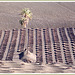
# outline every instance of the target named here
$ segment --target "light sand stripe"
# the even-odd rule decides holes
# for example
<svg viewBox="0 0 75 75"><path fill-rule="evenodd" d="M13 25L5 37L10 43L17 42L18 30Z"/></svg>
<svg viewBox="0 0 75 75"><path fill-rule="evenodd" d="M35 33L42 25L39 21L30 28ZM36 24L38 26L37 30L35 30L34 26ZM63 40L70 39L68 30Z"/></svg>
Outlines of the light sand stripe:
<svg viewBox="0 0 75 75"><path fill-rule="evenodd" d="M42 52L43 60L43 64L46 64L46 61L45 50L44 38L43 29L41 29L41 33L42 41Z"/></svg>
<svg viewBox="0 0 75 75"><path fill-rule="evenodd" d="M25 39L24 43L25 41L24 45L24 49L25 51L26 39L26 28L25 31Z"/></svg>
<svg viewBox="0 0 75 75"><path fill-rule="evenodd" d="M0 45L1 47L1 43L2 43L5 31L2 31L2 34L0 40Z"/></svg>
<svg viewBox="0 0 75 75"><path fill-rule="evenodd" d="M19 28L18 33L16 43L15 50L13 58L14 62L15 61L19 60L19 56L18 53L20 52L17 52L18 47L19 43L20 35L20 30Z"/></svg>
<svg viewBox="0 0 75 75"><path fill-rule="evenodd" d="M66 27L65 29L64 27L66 35L68 40L70 51L73 63L75 66L75 60L74 60L72 48L70 39L68 35Z"/></svg>
<svg viewBox="0 0 75 75"><path fill-rule="evenodd" d="M51 42L51 46L52 52L53 63L56 62L55 59L54 49L53 44L52 38L51 29L49 27L49 34Z"/></svg>
<svg viewBox="0 0 75 75"><path fill-rule="evenodd" d="M36 46L35 48L36 44L36 33L34 28L33 30L33 53L36 54Z"/></svg>
<svg viewBox="0 0 75 75"><path fill-rule="evenodd" d="M75 29L73 28L72 29L75 36Z"/></svg>
<svg viewBox="0 0 75 75"><path fill-rule="evenodd" d="M26 33L25 40L24 49L27 49L28 45L28 28L26 28Z"/></svg>
<svg viewBox="0 0 75 75"><path fill-rule="evenodd" d="M12 35L12 30L10 30L10 34L9 37L6 48L4 55L2 60L5 60L8 52L9 46L11 41Z"/></svg>
<svg viewBox="0 0 75 75"><path fill-rule="evenodd" d="M57 28L57 32L60 44L61 52L63 63L65 63L65 58L62 45L61 37L59 33L59 28Z"/></svg>

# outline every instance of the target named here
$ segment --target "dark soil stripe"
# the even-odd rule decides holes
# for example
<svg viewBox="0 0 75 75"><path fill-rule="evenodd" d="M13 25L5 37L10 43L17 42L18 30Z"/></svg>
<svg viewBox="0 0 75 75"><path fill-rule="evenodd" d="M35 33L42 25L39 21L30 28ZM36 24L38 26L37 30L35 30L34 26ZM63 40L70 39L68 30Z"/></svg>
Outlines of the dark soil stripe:
<svg viewBox="0 0 75 75"><path fill-rule="evenodd" d="M6 31L5 30L4 35L0 48L0 59L1 61L4 55L4 53L6 49L7 44L9 37L9 35L10 31Z"/></svg>
<svg viewBox="0 0 75 75"><path fill-rule="evenodd" d="M57 32L60 44L61 53L62 57L63 63L65 63L65 59L63 49L62 44L61 37L59 33L59 28L57 28Z"/></svg>
<svg viewBox="0 0 75 75"><path fill-rule="evenodd" d="M72 64L74 62L72 62L70 50L68 41L67 37L65 33L65 29L63 28L59 28L60 33L62 41L62 45L63 47L64 53L66 64Z"/></svg>
<svg viewBox="0 0 75 75"><path fill-rule="evenodd" d="M44 35L44 37L45 43L44 41L45 45L45 49L46 61L47 65L48 63L52 63L53 62L52 58L52 54L51 45L49 33L49 29L48 28L43 31Z"/></svg>
<svg viewBox="0 0 75 75"><path fill-rule="evenodd" d="M73 32L75 36L75 29L73 28L72 27L73 31Z"/></svg>
<svg viewBox="0 0 75 75"><path fill-rule="evenodd" d="M14 29L12 33L12 37L8 51L6 58L6 60L12 60L13 59L13 55L15 50L16 43L18 31L17 29Z"/></svg>
<svg viewBox="0 0 75 75"><path fill-rule="evenodd" d="M7 45L4 55L2 60L5 60L8 52L9 46L11 41L12 35L12 30L10 30L10 33Z"/></svg>
<svg viewBox="0 0 75 75"><path fill-rule="evenodd" d="M31 28L29 29L28 30L28 47L30 48L28 48L30 52L34 53L33 52L33 29ZM35 40L35 39L34 38L34 40Z"/></svg>
<svg viewBox="0 0 75 75"><path fill-rule="evenodd" d="M1 39L2 31L2 30L0 30L0 37Z"/></svg>
<svg viewBox="0 0 75 75"><path fill-rule="evenodd" d="M73 32L72 28L67 28L68 36L70 39L70 41L71 45L74 58L75 60L75 36Z"/></svg>
<svg viewBox="0 0 75 75"><path fill-rule="evenodd" d="M18 50L23 51L24 50L25 38L25 29L20 29L20 37L19 41Z"/></svg>
<svg viewBox="0 0 75 75"><path fill-rule="evenodd" d="M13 61L19 61L19 56L17 50L18 52L18 47L20 35L20 30L18 30L18 33L16 43L14 54L13 59Z"/></svg>
<svg viewBox="0 0 75 75"><path fill-rule="evenodd" d="M71 42L69 37L68 36L67 29L65 27L65 32L68 40L70 51L72 60L74 65L75 65L75 63L72 50Z"/></svg>
<svg viewBox="0 0 75 75"><path fill-rule="evenodd" d="M59 39L57 33L57 29L52 29L51 32L52 30L52 34L53 42L54 50L55 58L56 62L62 62L62 57L60 47Z"/></svg>
<svg viewBox="0 0 75 75"><path fill-rule="evenodd" d="M37 58L36 62L41 64L42 62L42 40L41 33L41 29L37 29L36 32L37 36L35 37L37 38L36 41L36 58Z"/></svg>
<svg viewBox="0 0 75 75"><path fill-rule="evenodd" d="M3 40L4 35L4 31L3 30L1 35L0 42L0 47Z"/></svg>

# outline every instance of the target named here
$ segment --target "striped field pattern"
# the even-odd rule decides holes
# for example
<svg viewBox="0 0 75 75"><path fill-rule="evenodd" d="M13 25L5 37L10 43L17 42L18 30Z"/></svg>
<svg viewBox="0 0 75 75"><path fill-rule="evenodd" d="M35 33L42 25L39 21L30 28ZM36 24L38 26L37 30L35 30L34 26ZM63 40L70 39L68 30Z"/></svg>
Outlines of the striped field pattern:
<svg viewBox="0 0 75 75"><path fill-rule="evenodd" d="M28 41L28 45L30 52L31 52L35 54L36 54L36 63L45 64L54 63L61 62L59 63L71 64L75 65L75 28L54 28L56 29L47 28L41 29L43 28L39 28L33 29L35 28L31 28L27 29L21 29L5 30L7 31L0 30L0 60L10 61L19 60L19 56L17 54L18 52L16 51L21 50L22 52L25 48L27 44Z"/></svg>

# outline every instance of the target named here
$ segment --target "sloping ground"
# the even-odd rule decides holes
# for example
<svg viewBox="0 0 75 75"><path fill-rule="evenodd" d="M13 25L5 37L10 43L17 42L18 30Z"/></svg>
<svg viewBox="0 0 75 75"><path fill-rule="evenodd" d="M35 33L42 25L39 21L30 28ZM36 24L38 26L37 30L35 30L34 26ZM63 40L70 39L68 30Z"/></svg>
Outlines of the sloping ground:
<svg viewBox="0 0 75 75"><path fill-rule="evenodd" d="M14 73L16 72L18 73L22 72L23 73L49 73L47 72L51 73L71 72L71 73L75 72L74 68L75 62L75 28L54 28L56 29L44 28L46 29L39 28L35 29L31 28L29 29L19 29L21 30L17 29L9 30L5 31L1 30L0 33L0 60L1 60L0 64L4 63L4 64L8 66L6 67L1 67L2 66L4 65L0 65L0 68L1 70L0 72ZM36 64L34 64L30 63L31 66L34 66L28 69L23 66L19 68L18 67L17 69L15 65L15 68L13 66L14 66L13 64L14 62L17 66L17 64L21 66L22 65L24 65L28 67L25 62L25 65L20 59L19 61L19 57L17 53L19 53L16 51L20 50L22 51L26 47L27 43L28 40L28 45L30 52L34 53L35 55L36 53ZM10 70L10 72L5 70L4 72L4 70L2 71L2 68L6 69L10 68L8 69L15 69L15 71L15 72L12 70ZM36 68L40 66L41 68L43 64L47 64L42 67L45 67L40 69L39 67L38 69ZM62 70L60 71L56 69L54 68L58 66L58 69L62 68ZM12 66L13 65L12 67L9 65L9 61L10 62ZM68 66L66 67L65 68L64 70L64 65L65 66ZM71 69L70 71L66 69ZM45 69L46 66L47 70L47 71ZM62 64L63 65L63 69L62 67ZM20 63L22 62L23 64ZM61 66L60 68L59 67L60 66ZM69 66L69 68L67 67ZM52 69L53 67L53 71ZM37 64L38 63L40 64ZM54 65L51 65L52 64ZM35 70L37 71L34 71Z"/></svg>
<svg viewBox="0 0 75 75"><path fill-rule="evenodd" d="M25 63L21 61L20 62L16 61L18 62L10 61L0 61L0 73L75 73L75 66L71 66L64 64L60 63L54 64L50 64L42 65L30 63Z"/></svg>

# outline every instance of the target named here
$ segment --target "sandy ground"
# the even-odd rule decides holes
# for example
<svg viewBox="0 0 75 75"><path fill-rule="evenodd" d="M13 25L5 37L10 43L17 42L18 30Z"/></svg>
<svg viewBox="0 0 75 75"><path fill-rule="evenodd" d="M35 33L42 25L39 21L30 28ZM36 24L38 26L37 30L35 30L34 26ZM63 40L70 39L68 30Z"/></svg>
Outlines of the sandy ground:
<svg viewBox="0 0 75 75"><path fill-rule="evenodd" d="M9 29L18 28L22 28L19 23L19 21L21 17L20 15L19 15L22 9L25 8L30 8L30 10L31 10L33 14L33 18L29 23L27 27L30 28L45 28L49 27L53 28L60 27L75 27L75 2L73 3L61 3L57 2L59 3L53 2L54 3L50 2L42 3L44 2L40 3L26 2L22 2L18 3L16 2L8 3L10 2L5 3L7 2L4 3L0 2L0 30ZM67 68L69 67L64 64L52 64L44 65L30 64L18 62L10 62L0 61L0 73L74 73L75 71L75 66L72 67L74 68Z"/></svg>
<svg viewBox="0 0 75 75"><path fill-rule="evenodd" d="M0 61L0 73L75 73L75 66L70 67L69 65L61 64L63 63L51 64L45 64L47 65L41 64L43 65L29 63L25 63L21 61L19 62L13 61L15 62L11 61L5 61L7 62L3 61Z"/></svg>
<svg viewBox="0 0 75 75"><path fill-rule="evenodd" d="M30 28L43 28L47 27L45 28L49 27L53 28L58 27L75 27L75 2L71 3L72 2L68 3L64 2L63 3L51 2L18 2L20 3L16 2L10 2L12 3L6 2L4 3L0 2L0 30L3 29L9 29L18 28L22 28L19 23L19 21L21 17L20 15L19 15L22 9L25 8L30 8L31 12L32 10L33 15L33 19L29 22L28 27L28 28L32 27Z"/></svg>

